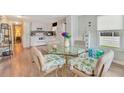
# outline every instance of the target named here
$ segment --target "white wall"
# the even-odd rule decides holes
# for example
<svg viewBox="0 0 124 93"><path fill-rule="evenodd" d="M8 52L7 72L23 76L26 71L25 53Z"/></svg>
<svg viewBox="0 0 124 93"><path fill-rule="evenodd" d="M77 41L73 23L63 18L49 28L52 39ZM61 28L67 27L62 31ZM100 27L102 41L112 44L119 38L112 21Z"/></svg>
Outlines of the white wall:
<svg viewBox="0 0 124 93"><path fill-rule="evenodd" d="M71 31L71 16L67 16L66 19L66 31L70 33Z"/></svg>
<svg viewBox="0 0 124 93"><path fill-rule="evenodd" d="M66 26L65 22L66 24L66 18L62 19L57 21L57 33L56 31L57 35L57 37L56 35L57 39L56 37L57 43L62 44L64 44L64 39L61 34L63 32L65 32L66 28L65 24Z"/></svg>
<svg viewBox="0 0 124 93"><path fill-rule="evenodd" d="M72 25L72 37L73 41L72 39L72 45L74 45L74 41L77 40L78 40L78 33L79 35L78 30L78 16L76 14L75 16L71 16L72 22L71 27Z"/></svg>
<svg viewBox="0 0 124 93"><path fill-rule="evenodd" d="M96 38L97 34L97 20L95 15L88 15L90 16L86 15L79 16L75 15L72 15L74 16L68 16L66 19L67 27L66 31L67 29L67 32L71 33L72 37L71 38L71 45L73 46L74 45L74 41L77 40L83 40L83 35L85 32L89 32L90 36L91 37L89 41L90 41L89 44L90 42L90 47L97 47L97 36ZM90 27L88 27L88 22L90 21L92 26Z"/></svg>
<svg viewBox="0 0 124 93"><path fill-rule="evenodd" d="M23 30L24 28L22 38L22 43L24 48L29 48L30 46L30 32L31 26L30 28L31 22L25 21L24 20L23 27L24 27Z"/></svg>
<svg viewBox="0 0 124 93"><path fill-rule="evenodd" d="M83 40L83 35L86 31L87 27L86 29L86 16L84 14L83 16L79 16L78 19L78 38L79 40Z"/></svg>
<svg viewBox="0 0 124 93"><path fill-rule="evenodd" d="M121 43L121 47L124 51L124 30L122 30L121 33L121 41L120 39Z"/></svg>
<svg viewBox="0 0 124 93"><path fill-rule="evenodd" d="M86 25L87 23L87 30L85 31L89 31L90 37L90 41L89 44L90 42L89 46L92 48L96 48L97 46L98 39L96 38L98 37L97 34L97 17L94 15L89 15L88 17L87 15ZM90 24L87 22L91 22L91 27L88 26Z"/></svg>
<svg viewBox="0 0 124 93"><path fill-rule="evenodd" d="M97 23L98 23L97 30L119 30L123 29L123 16L121 15L111 15L107 16L109 15L106 15L102 16L97 16L97 20L98 18Z"/></svg>
<svg viewBox="0 0 124 93"><path fill-rule="evenodd" d="M94 48L92 47L96 48L97 46L97 17L94 15L81 15L83 16L79 16L78 19L78 25L79 23L78 30L79 28L78 33L78 39L83 40L83 33L84 35L87 31L89 34L89 39L90 43L89 41L89 47L90 47ZM89 22L91 22L91 27L87 26L89 25Z"/></svg>
<svg viewBox="0 0 124 93"><path fill-rule="evenodd" d="M74 45L74 41L77 40L78 40L78 16L74 15L72 16L70 16L66 17L66 31L70 33L71 33L72 37L71 38L71 42L70 40L72 47Z"/></svg>

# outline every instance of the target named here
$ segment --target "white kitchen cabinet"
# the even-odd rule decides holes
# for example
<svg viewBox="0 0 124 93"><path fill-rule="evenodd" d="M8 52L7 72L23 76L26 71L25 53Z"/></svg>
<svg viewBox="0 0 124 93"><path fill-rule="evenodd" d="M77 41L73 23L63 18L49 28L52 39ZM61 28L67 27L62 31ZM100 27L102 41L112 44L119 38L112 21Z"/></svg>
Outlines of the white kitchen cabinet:
<svg viewBox="0 0 124 93"><path fill-rule="evenodd" d="M97 16L97 30L122 30L123 28L123 16L121 15L106 15L104 16Z"/></svg>
<svg viewBox="0 0 124 93"><path fill-rule="evenodd" d="M31 36L31 46L36 46L45 45L46 43L46 41L44 37L40 36Z"/></svg>

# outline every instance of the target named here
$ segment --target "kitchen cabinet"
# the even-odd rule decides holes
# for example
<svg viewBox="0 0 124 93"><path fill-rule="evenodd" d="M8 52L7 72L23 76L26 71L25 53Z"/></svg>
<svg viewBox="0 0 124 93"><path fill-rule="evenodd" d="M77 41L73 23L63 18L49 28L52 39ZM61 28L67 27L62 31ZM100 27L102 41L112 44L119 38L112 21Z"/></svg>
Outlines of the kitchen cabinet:
<svg viewBox="0 0 124 93"><path fill-rule="evenodd" d="M45 38L41 36L32 36L31 39L31 46L36 46L45 45L46 43Z"/></svg>
<svg viewBox="0 0 124 93"><path fill-rule="evenodd" d="M55 37L56 35L55 31L32 31L31 34L31 46L36 46L45 45L49 43L50 42L54 43L53 42L55 41Z"/></svg>

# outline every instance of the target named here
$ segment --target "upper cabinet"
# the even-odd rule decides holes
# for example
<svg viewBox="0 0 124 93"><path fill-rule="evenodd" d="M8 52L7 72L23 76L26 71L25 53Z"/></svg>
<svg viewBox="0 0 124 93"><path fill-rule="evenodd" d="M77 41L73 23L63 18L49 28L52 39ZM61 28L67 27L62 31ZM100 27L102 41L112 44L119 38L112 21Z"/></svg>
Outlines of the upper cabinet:
<svg viewBox="0 0 124 93"><path fill-rule="evenodd" d="M119 15L107 15L105 16L97 16L97 30L119 30L123 29L123 16Z"/></svg>

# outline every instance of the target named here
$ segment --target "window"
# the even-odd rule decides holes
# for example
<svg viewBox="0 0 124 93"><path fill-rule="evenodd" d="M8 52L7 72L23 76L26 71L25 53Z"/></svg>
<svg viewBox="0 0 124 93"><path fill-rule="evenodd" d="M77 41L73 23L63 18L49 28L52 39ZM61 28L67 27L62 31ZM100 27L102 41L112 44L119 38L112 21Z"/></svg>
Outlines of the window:
<svg viewBox="0 0 124 93"><path fill-rule="evenodd" d="M101 32L101 34L100 32L101 36L112 36L112 32Z"/></svg>
<svg viewBox="0 0 124 93"><path fill-rule="evenodd" d="M119 37L118 36L120 37L120 33L118 32L114 32L114 36L117 37L115 36Z"/></svg>
<svg viewBox="0 0 124 93"><path fill-rule="evenodd" d="M100 46L113 47L120 48L120 32L99 32L99 39L100 37L99 44Z"/></svg>

